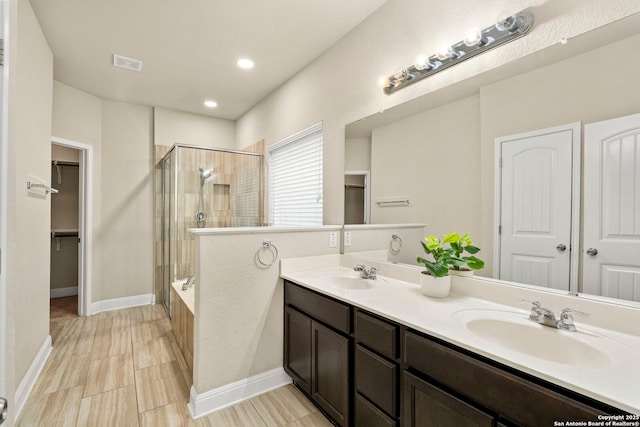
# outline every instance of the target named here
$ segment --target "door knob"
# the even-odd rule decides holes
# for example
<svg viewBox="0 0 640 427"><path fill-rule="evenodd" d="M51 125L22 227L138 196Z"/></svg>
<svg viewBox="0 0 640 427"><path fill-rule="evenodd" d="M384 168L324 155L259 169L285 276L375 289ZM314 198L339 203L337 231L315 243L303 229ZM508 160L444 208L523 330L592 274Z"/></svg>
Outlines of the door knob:
<svg viewBox="0 0 640 427"><path fill-rule="evenodd" d="M598 251L596 248L588 248L586 252L589 256L593 256L597 255Z"/></svg>
<svg viewBox="0 0 640 427"><path fill-rule="evenodd" d="M564 252L567 248L567 246L565 244L561 243L557 245L556 248L558 252Z"/></svg>
<svg viewBox="0 0 640 427"><path fill-rule="evenodd" d="M0 424L1 424L6 420L7 416L8 407L7 400L4 398L0 397Z"/></svg>

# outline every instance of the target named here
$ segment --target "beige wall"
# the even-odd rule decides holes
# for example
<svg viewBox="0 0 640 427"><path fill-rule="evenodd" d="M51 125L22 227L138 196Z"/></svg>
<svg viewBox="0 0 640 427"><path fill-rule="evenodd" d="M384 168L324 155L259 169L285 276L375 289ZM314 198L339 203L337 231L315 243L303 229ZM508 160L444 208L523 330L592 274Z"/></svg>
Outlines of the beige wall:
<svg viewBox="0 0 640 427"><path fill-rule="evenodd" d="M94 286L93 301L153 293L153 169L152 108L117 102L102 100L102 175L101 179L102 217L94 237L96 245L101 247L101 257L102 271L99 287Z"/></svg>
<svg viewBox="0 0 640 427"><path fill-rule="evenodd" d="M428 234L441 235L445 233L458 232L462 233L471 232L475 237L480 235L480 215L470 217L469 211L480 212L480 162L480 102L478 96L472 96L376 129L372 133L372 205L371 209L372 223L426 223ZM407 197L412 203L408 206L378 206L377 201Z"/></svg>
<svg viewBox="0 0 640 427"><path fill-rule="evenodd" d="M8 324L13 326L8 344L9 359L15 361L14 366L8 369L15 374L15 387L19 384L49 334L49 259L50 195L40 197L29 193L26 189L26 182L32 174L49 184L51 162L50 143L53 57L28 1L22 0L10 5L17 8L17 25L11 40L15 53L10 54L10 71L12 78L9 94L10 110L8 163L8 213L7 284L12 311L8 315ZM10 405L14 405L12 392L9 396Z"/></svg>
<svg viewBox="0 0 640 427"><path fill-rule="evenodd" d="M318 121L324 121L324 223L342 223L343 213L344 126L348 123L423 95L435 93L439 90L557 43L561 37L573 37L640 10L640 3L627 0L564 0L560 2L545 0L514 0L509 2L509 11L533 7L536 15L536 25L526 37L497 49L489 54L480 56L389 96L384 95L376 83L380 76L388 76L400 66L409 65L418 52L434 52L443 41L460 40L465 28L491 25L499 14L505 11L505 2L501 0L480 1L456 0L438 3L438 13L433 13L433 3L416 0L390 0L308 66L241 117L237 123L236 145L240 148L260 139L268 146Z"/></svg>
<svg viewBox="0 0 640 427"><path fill-rule="evenodd" d="M196 236L196 266L194 388L200 393L283 366L283 283L279 276L279 261L269 268L259 267L254 258L263 241L271 241L279 250L279 259L294 257L339 253L340 241L337 248L329 248L329 230L281 232L267 229L256 232L200 235ZM264 253L265 261L269 255Z"/></svg>
<svg viewBox="0 0 640 427"><path fill-rule="evenodd" d="M235 122L230 120L221 119L156 107L154 109L154 143L157 145L172 146L176 143L216 148L224 148L231 149L235 148Z"/></svg>
<svg viewBox="0 0 640 427"><path fill-rule="evenodd" d="M345 156L344 171L363 171L370 170L371 166L371 138L350 138L345 140L345 151L344 158Z"/></svg>
<svg viewBox="0 0 640 427"><path fill-rule="evenodd" d="M53 144L51 148L52 152L52 160L77 163L79 162L79 157L80 152L76 149L61 146Z"/></svg>

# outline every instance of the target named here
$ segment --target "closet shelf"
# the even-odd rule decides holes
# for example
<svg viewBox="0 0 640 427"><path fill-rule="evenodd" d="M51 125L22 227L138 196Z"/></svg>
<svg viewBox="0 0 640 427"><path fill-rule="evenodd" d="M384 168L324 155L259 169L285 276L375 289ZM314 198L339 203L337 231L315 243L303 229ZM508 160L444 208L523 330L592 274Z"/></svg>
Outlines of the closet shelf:
<svg viewBox="0 0 640 427"><path fill-rule="evenodd" d="M60 229L56 230L52 230L51 233L51 238L66 237L78 237L78 230L76 229Z"/></svg>

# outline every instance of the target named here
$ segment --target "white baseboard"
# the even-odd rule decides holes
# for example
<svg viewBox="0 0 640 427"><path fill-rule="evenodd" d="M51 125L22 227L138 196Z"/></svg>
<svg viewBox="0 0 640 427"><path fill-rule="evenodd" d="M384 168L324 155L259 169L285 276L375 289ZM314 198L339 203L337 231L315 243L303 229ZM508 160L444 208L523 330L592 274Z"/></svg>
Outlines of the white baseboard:
<svg viewBox="0 0 640 427"><path fill-rule="evenodd" d="M78 286L71 286L73 287L58 288L54 288L50 289L50 297L51 299L71 296L78 295Z"/></svg>
<svg viewBox="0 0 640 427"><path fill-rule="evenodd" d="M134 296L118 298L106 300L98 301L91 304L91 310L89 315L96 314L104 311L108 311L132 307L155 304L155 294L144 294Z"/></svg>
<svg viewBox="0 0 640 427"><path fill-rule="evenodd" d="M193 419L197 419L210 413L224 408L277 388L291 383L292 379L285 373L283 368L279 368L208 391L198 395L192 385L190 392L190 401L188 405L189 410Z"/></svg>
<svg viewBox="0 0 640 427"><path fill-rule="evenodd" d="M23 379L20 382L16 390L15 396L16 414L15 419L17 419L21 412L51 352L52 348L52 340L49 334L45 339L41 347L36 356L33 360Z"/></svg>

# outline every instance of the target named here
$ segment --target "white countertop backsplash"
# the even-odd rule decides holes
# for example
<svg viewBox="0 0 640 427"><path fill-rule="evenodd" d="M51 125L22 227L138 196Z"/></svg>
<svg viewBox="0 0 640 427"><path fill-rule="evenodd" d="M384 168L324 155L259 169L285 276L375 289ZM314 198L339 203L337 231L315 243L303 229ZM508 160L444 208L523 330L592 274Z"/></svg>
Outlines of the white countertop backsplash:
<svg viewBox="0 0 640 427"><path fill-rule="evenodd" d="M281 277L432 336L436 337L506 365L629 412L640 414L640 331L640 309L581 298L571 297L556 291L546 291L508 285L490 279L453 277L450 297L438 299L422 295L419 284L420 268L370 261L347 255L326 255L315 257L285 259L281 261ZM521 299L535 299L558 314L564 306L590 313L590 318L576 318L577 332L557 331L568 334L594 334L602 337L602 346L607 347L607 343L618 346L622 345L625 350L619 354L608 353L614 365L602 368L569 365L540 359L490 343L470 333L462 323L454 320L453 315L462 310L482 309L517 312L527 319L531 306L520 303ZM352 270L355 263L381 268L375 286L367 290L335 288L322 282L318 273L334 272L341 275L358 275ZM607 353L607 348L600 348L603 352Z"/></svg>

